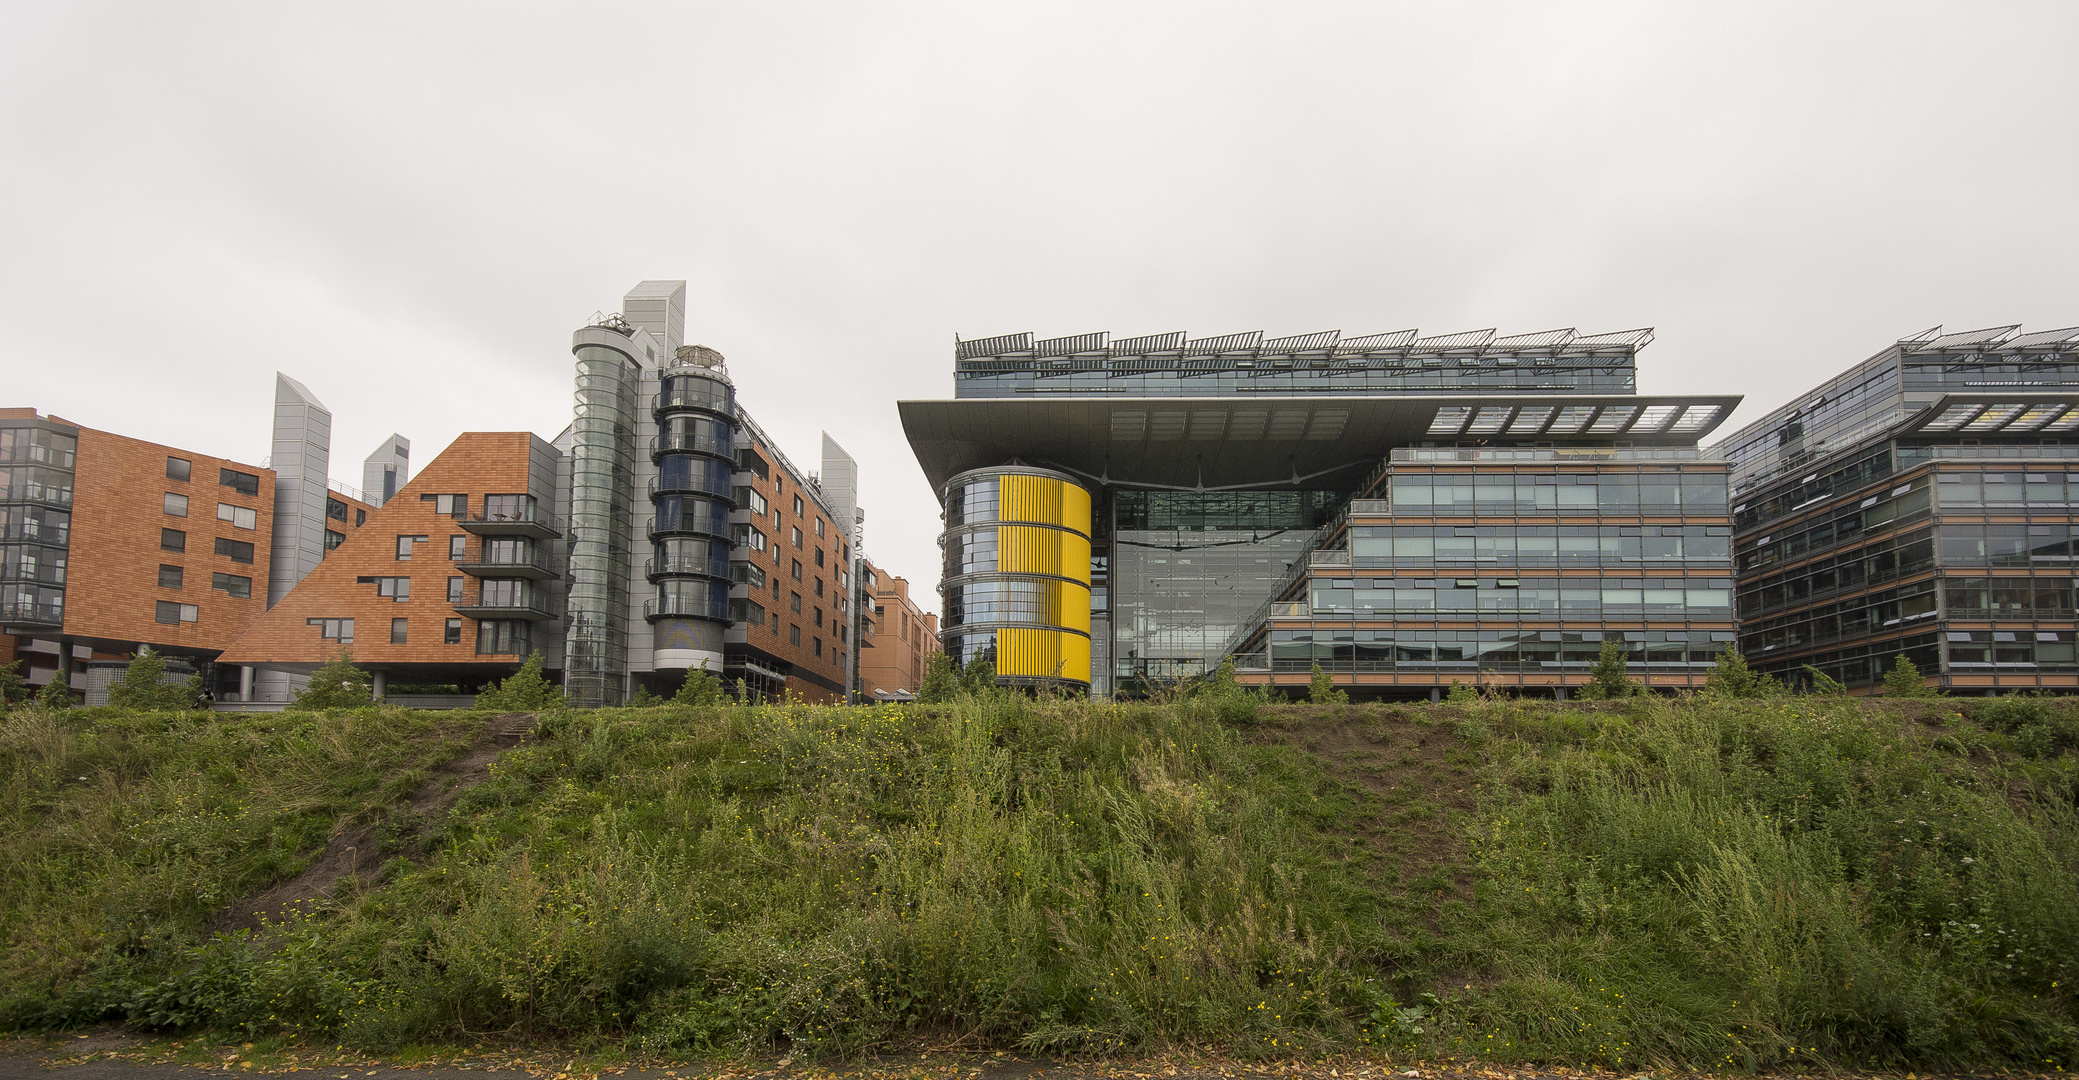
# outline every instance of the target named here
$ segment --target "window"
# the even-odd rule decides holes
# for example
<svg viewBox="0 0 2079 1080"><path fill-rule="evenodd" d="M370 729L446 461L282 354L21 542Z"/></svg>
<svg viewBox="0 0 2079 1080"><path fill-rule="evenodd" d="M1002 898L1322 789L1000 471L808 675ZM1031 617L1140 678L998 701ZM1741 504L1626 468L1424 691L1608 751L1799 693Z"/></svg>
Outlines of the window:
<svg viewBox="0 0 2079 1080"><path fill-rule="evenodd" d="M448 556L451 561L460 561L466 557L466 536L462 534L456 534L449 537L448 548Z"/></svg>
<svg viewBox="0 0 2079 1080"><path fill-rule="evenodd" d="M813 646L813 654L818 657L823 656L823 644L820 638L812 638Z"/></svg>
<svg viewBox="0 0 2079 1080"><path fill-rule="evenodd" d="M175 625L182 623L194 623L198 621L199 611L197 605L179 603L168 601L158 601L155 605L155 619L156 623Z"/></svg>
<svg viewBox="0 0 2079 1080"><path fill-rule="evenodd" d="M738 583L747 584L754 589L763 589L767 582L766 573L762 567L746 562L732 564L732 579Z"/></svg>
<svg viewBox="0 0 2079 1080"><path fill-rule="evenodd" d="M462 619L448 619L444 621L443 644L453 645L460 644L462 628Z"/></svg>
<svg viewBox="0 0 2079 1080"><path fill-rule="evenodd" d="M824 567L826 564L826 559L825 550L820 547L814 550L815 560L815 564L819 567Z"/></svg>
<svg viewBox="0 0 2079 1080"><path fill-rule="evenodd" d="M188 499L186 495L168 492L163 495L163 509L165 514L185 518L188 514Z"/></svg>
<svg viewBox="0 0 2079 1080"><path fill-rule="evenodd" d="M793 546L797 549L802 549L804 537L801 530L798 526L790 528L791 539Z"/></svg>
<svg viewBox="0 0 2079 1080"><path fill-rule="evenodd" d="M398 535L396 545L396 561L410 561L412 557L414 544L425 542L429 539L427 535Z"/></svg>
<svg viewBox="0 0 2079 1080"><path fill-rule="evenodd" d="M176 552L184 552L186 535L184 531L173 529L161 528L161 550Z"/></svg>
<svg viewBox="0 0 2079 1080"><path fill-rule="evenodd" d="M377 596L391 598L396 602L408 602L410 595L410 577L403 577L360 576L355 580L360 584L375 584L377 588Z"/></svg>
<svg viewBox="0 0 2079 1080"><path fill-rule="evenodd" d="M183 584L184 572L183 567L177 565L161 564L158 568L158 585L165 588L180 589Z"/></svg>
<svg viewBox="0 0 2079 1080"><path fill-rule="evenodd" d="M212 573L212 590L224 592L231 596L239 598L250 598L252 594L252 581L250 577L219 573Z"/></svg>
<svg viewBox="0 0 2079 1080"><path fill-rule="evenodd" d="M341 545L345 538L344 534L328 529L324 533L324 546L327 551L335 549Z"/></svg>
<svg viewBox="0 0 2079 1080"><path fill-rule="evenodd" d="M740 500L754 515L763 516L769 511L769 503L763 494L750 487L741 489L744 494Z"/></svg>
<svg viewBox="0 0 2079 1080"><path fill-rule="evenodd" d="M347 521L347 505L342 500L327 497L326 510L327 517L343 522Z"/></svg>
<svg viewBox="0 0 2079 1080"><path fill-rule="evenodd" d="M476 652L481 655L497 655L502 654L523 655L529 651L529 623L516 620L486 620L479 622Z"/></svg>
<svg viewBox="0 0 2079 1080"><path fill-rule="evenodd" d="M821 537L826 536L826 521L821 518L817 518L814 523L816 536Z"/></svg>
<svg viewBox="0 0 2079 1080"><path fill-rule="evenodd" d="M532 496L523 494L485 495L483 502L483 517L488 520L535 521L535 501Z"/></svg>
<svg viewBox="0 0 2079 1080"><path fill-rule="evenodd" d="M454 518L465 518L468 512L468 496L464 494L430 494L420 496L421 500L433 502L436 513Z"/></svg>
<svg viewBox="0 0 2079 1080"><path fill-rule="evenodd" d="M393 618L391 622L390 643L396 645L407 644L408 622L407 618Z"/></svg>
<svg viewBox="0 0 2079 1080"><path fill-rule="evenodd" d="M349 645L353 642L354 628L354 618L311 618L306 620L307 625L319 627L321 639Z"/></svg>
<svg viewBox="0 0 2079 1080"><path fill-rule="evenodd" d="M824 581L820 578L815 578L814 583L815 591L816 595L820 597L824 595Z"/></svg>
<svg viewBox="0 0 2079 1080"><path fill-rule="evenodd" d="M465 578L460 576L450 576L447 580L447 602L451 604L459 604L463 601L464 585Z"/></svg>
<svg viewBox="0 0 2079 1080"><path fill-rule="evenodd" d="M166 460L166 478L177 481L186 482L190 480L191 474L191 462L186 459L168 456Z"/></svg>
<svg viewBox="0 0 2079 1080"><path fill-rule="evenodd" d="M789 636L790 644L797 646L801 644L801 631L799 625L789 625Z"/></svg>
<svg viewBox="0 0 2079 1080"><path fill-rule="evenodd" d="M257 496L259 489L259 476L226 468L220 468L219 485L230 488L241 494L249 496Z"/></svg>
<svg viewBox="0 0 2079 1080"><path fill-rule="evenodd" d="M367 515L366 510L360 509L355 510L354 522L355 526L359 527L365 523Z"/></svg>
<svg viewBox="0 0 2079 1080"><path fill-rule="evenodd" d="M234 562L250 564L254 562L254 544L220 537L215 539L215 554L230 558Z"/></svg>
<svg viewBox="0 0 2079 1080"><path fill-rule="evenodd" d="M803 579L803 564L798 560L793 560L791 566L791 575L794 580L799 581Z"/></svg>
<svg viewBox="0 0 2079 1080"><path fill-rule="evenodd" d="M796 517L801 517L805 516L805 507L802 498L798 494L793 497L793 511Z"/></svg>
<svg viewBox="0 0 2079 1080"><path fill-rule="evenodd" d="M257 513L255 509L235 506L231 504L219 503L217 507L217 520L230 522L237 528L250 530L256 528L257 520Z"/></svg>
<svg viewBox="0 0 2079 1080"><path fill-rule="evenodd" d="M790 600L790 609L793 613L798 614L802 611L802 596L798 593L792 593Z"/></svg>
<svg viewBox="0 0 2079 1080"><path fill-rule="evenodd" d="M818 607L814 609L814 625L820 629L823 625L824 613L822 608Z"/></svg>

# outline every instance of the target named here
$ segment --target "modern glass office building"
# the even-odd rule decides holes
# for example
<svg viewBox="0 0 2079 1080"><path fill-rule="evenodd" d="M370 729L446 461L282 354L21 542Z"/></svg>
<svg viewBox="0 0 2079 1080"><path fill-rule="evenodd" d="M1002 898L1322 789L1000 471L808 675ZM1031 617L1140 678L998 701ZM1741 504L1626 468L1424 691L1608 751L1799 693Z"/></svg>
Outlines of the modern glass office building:
<svg viewBox="0 0 2079 1080"><path fill-rule="evenodd" d="M1759 669L1795 681L1817 670L1852 687L1868 687L1903 654L1935 684L1960 692L2079 687L2073 531L2079 520L2079 327L2022 334L2019 325L1945 334L1938 328L1905 338L1734 434L1724 443L1730 463L1742 650Z"/></svg>
<svg viewBox="0 0 2079 1080"><path fill-rule="evenodd" d="M1590 335L1558 330L1505 337L1486 331L1425 337L1414 331L1345 338L1337 331L1267 339L1260 332L1194 339L1180 333L1118 339L1100 333L1041 340L1023 333L958 344L954 399L900 403L907 434L946 511L943 641L959 661L989 655L1002 672L1024 634L1088 631L1092 693L1134 692L1204 672L1231 656L1248 680L1304 685L1316 663L1365 696L1428 696L1457 681L1502 684L1559 692L1582 681L1605 636L1627 642L1642 675L1657 685L1692 685L1733 636L1725 463L1696 444L1729 414L1738 398L1637 396L1636 357L1651 331ZM995 471L1052 474L1089 497L1088 615L1066 609L1082 597L978 561L969 523L972 482ZM1057 681L1081 687L1074 664L1063 663Z"/></svg>

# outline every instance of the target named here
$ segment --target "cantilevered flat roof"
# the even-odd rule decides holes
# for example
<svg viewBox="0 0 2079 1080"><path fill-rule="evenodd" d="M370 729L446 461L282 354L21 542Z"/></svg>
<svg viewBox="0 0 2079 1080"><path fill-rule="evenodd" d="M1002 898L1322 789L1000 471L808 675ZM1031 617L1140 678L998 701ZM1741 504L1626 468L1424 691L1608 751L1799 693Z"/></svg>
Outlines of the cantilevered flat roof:
<svg viewBox="0 0 2079 1080"><path fill-rule="evenodd" d="M1899 435L1936 436L1965 436L2045 434L2068 435L2079 431L2079 391L2057 392L1947 394L1907 420L1900 430Z"/></svg>
<svg viewBox="0 0 2079 1080"><path fill-rule="evenodd" d="M1718 426L1741 401L1741 396L1679 397L1612 395L1507 397L1456 395L1434 397L1126 398L985 398L899 402L899 411L910 443L934 490L960 472L1017 461L1071 472L1102 484L1195 489L1266 487L1284 484L1325 488L1352 488L1394 448L1425 442L1627 441L1642 446L1692 446Z"/></svg>

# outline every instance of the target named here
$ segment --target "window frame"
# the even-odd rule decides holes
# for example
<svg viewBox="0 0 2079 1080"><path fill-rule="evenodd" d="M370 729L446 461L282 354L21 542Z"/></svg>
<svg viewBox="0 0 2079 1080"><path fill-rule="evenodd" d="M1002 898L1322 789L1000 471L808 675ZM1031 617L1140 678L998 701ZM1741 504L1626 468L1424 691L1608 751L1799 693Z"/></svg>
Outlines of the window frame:
<svg viewBox="0 0 2079 1080"><path fill-rule="evenodd" d="M235 528L250 530L257 530L257 509L248 507L244 507L229 503L219 502L217 506L217 520L228 522Z"/></svg>
<svg viewBox="0 0 2079 1080"><path fill-rule="evenodd" d="M259 476L220 466L219 475L219 486L230 488L238 493L252 497L257 497L259 493Z"/></svg>
<svg viewBox="0 0 2079 1080"><path fill-rule="evenodd" d="M185 518L189 517L189 497L184 494L172 492L164 492L162 500L162 511L167 516Z"/></svg>
<svg viewBox="0 0 2079 1080"><path fill-rule="evenodd" d="M242 541L227 537L215 537L213 554L231 559L231 561L246 565L254 565L256 561L256 545L250 542ZM236 548L244 548L242 558Z"/></svg>

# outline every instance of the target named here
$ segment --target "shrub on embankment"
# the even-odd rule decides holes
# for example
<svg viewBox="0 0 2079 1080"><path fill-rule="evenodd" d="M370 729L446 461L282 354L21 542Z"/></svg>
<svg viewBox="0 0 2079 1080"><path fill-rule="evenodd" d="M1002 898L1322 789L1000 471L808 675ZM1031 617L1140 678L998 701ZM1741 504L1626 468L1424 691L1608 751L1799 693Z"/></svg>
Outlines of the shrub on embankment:
<svg viewBox="0 0 2079 1080"><path fill-rule="evenodd" d="M1700 1065L2069 1063L2079 1042L2079 825L2064 703L1992 706L1981 724L1944 701L1896 707L1832 700L1311 708L1228 700L1113 706L968 696L942 706L846 708L708 706L546 713L537 734L436 814L413 812L413 792L481 734L484 718L381 710L261 717L16 711L0 741L0 1025L36 1030L108 1020L335 1039L371 1047L484 1037L615 1044L654 1053L846 1052L923 1043L1081 1053L1192 1042L1252 1056L1354 1049L1442 1057ZM380 839L316 910L246 937L208 933L235 901L303 872L329 836L352 826ZM1413 850L1390 842L1411 815L1432 817L1451 842Z"/></svg>

